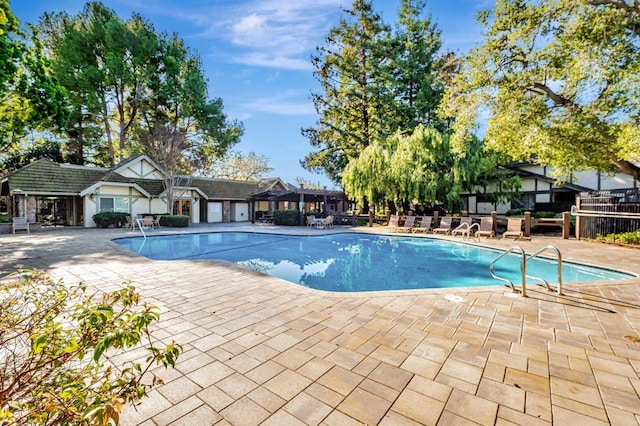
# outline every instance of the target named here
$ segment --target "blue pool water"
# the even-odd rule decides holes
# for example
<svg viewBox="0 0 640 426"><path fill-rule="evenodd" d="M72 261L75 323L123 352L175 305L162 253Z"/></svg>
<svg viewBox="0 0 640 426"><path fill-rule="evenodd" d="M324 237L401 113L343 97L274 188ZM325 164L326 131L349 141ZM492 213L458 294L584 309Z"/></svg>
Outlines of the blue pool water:
<svg viewBox="0 0 640 426"><path fill-rule="evenodd" d="M315 236L294 236L238 232L173 235L116 239L117 244L152 259L165 260L190 259L218 259L232 262L315 289L343 292L497 285L503 284L490 276L489 263L499 255L500 251L436 239L349 233ZM633 276L621 272L563 262L563 282L621 279ZM552 283L557 282L557 262L537 258L527 262L527 274L545 279ZM506 256L494 265L494 270L497 275L509 278L516 284L520 283L520 256Z"/></svg>

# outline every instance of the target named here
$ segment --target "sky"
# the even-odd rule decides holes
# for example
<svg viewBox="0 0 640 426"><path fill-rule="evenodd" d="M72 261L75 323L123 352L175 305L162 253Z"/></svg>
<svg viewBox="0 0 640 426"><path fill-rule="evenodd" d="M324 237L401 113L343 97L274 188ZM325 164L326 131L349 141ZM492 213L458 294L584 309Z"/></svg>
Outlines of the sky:
<svg viewBox="0 0 640 426"><path fill-rule="evenodd" d="M338 187L323 175L306 171L299 163L313 148L299 130L314 125L318 119L311 100L311 93L319 90L319 84L314 77L310 59L317 46L322 45L330 29L337 25L343 13L341 8L349 8L352 1L338 0L102 0L104 4L125 20L137 12L152 23L157 31L178 34L194 52L202 58L204 72L209 83L209 96L223 99L225 113L229 119L241 121L246 129L241 141L234 148L246 154L250 152L265 156L273 170L268 175L295 184L298 178L333 189ZM444 49L463 54L481 41L481 28L476 19L476 12L492 6L492 0L427 0L426 12L441 30ZM44 12L66 12L73 15L81 11L86 2L77 0L9 0L12 11L22 24L37 22ZM373 0L374 9L380 13L385 23L394 24L401 0Z"/></svg>

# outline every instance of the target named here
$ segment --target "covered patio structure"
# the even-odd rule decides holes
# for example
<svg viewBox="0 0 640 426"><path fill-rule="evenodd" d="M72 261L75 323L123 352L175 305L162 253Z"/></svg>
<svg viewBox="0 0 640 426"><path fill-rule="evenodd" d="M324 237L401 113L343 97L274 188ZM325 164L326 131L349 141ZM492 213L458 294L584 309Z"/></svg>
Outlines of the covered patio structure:
<svg viewBox="0 0 640 426"><path fill-rule="evenodd" d="M252 222L260 219L265 216L273 217L274 210L299 210L299 224L304 226L304 218L305 214L314 213L320 213L324 215L337 214L346 212L348 205L347 197L343 191L338 191L322 189L307 189L302 185L299 187L279 187L275 186L253 194L250 199L250 203L253 211Z"/></svg>

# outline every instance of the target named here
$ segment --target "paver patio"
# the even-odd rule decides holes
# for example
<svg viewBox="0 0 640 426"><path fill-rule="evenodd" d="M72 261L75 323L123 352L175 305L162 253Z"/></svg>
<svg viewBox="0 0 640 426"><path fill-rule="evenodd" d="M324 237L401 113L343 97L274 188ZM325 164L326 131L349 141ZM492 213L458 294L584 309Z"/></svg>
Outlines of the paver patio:
<svg viewBox="0 0 640 426"><path fill-rule="evenodd" d="M110 290L131 279L144 298L161 309L161 318L153 334L160 339L174 339L185 348L174 370L157 370L165 382L136 409L128 407L121 418L122 425L338 425L493 424L621 425L640 424L640 279L565 285L565 295L560 297L537 286L528 287L529 298L521 298L503 286L346 294L337 294L310 289L223 262L211 261L155 261L134 255L109 241L113 238L133 235L127 230L69 229L0 236L0 277L20 266L43 269L68 283L82 281L99 290ZM640 250L535 236L531 242L517 243L530 253L550 243L560 248L565 258L640 274ZM338 226L331 231L263 225L218 225L188 227L187 232L235 230L306 233L342 232L350 229ZM514 241L481 240L482 244L505 248L513 245Z"/></svg>

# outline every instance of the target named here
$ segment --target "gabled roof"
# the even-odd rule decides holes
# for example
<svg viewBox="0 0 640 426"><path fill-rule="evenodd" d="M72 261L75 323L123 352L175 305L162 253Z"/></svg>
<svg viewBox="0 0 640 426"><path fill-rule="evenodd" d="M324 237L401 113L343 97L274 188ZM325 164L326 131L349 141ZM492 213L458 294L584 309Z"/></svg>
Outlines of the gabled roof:
<svg viewBox="0 0 640 426"><path fill-rule="evenodd" d="M221 200L244 201L248 200L257 190L258 186L258 182L245 181L227 180L208 178L194 178L191 185L200 188L206 195L208 200Z"/></svg>
<svg viewBox="0 0 640 426"><path fill-rule="evenodd" d="M260 193L268 191L289 191L297 189L292 185L286 183L279 178L262 178L258 183L257 188L255 192Z"/></svg>
<svg viewBox="0 0 640 426"><path fill-rule="evenodd" d="M585 187L580 185L575 184L571 182L567 182L559 184L557 182L554 178L544 175L519 168L517 167L508 167L513 171L520 177L532 177L539 180L546 182L551 183L555 189L566 189L571 191L580 192L590 191L591 189Z"/></svg>
<svg viewBox="0 0 640 426"><path fill-rule="evenodd" d="M111 172L107 169L83 166L64 165L56 163L49 159L40 159L21 168L9 174L2 179L2 195L8 195L14 191L19 190L24 193L55 194L77 194L84 189L101 180Z"/></svg>

